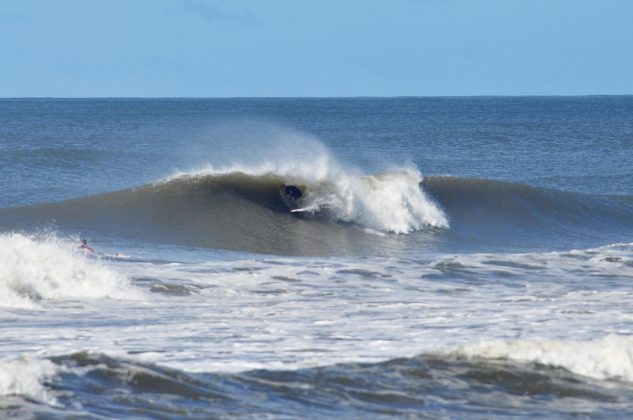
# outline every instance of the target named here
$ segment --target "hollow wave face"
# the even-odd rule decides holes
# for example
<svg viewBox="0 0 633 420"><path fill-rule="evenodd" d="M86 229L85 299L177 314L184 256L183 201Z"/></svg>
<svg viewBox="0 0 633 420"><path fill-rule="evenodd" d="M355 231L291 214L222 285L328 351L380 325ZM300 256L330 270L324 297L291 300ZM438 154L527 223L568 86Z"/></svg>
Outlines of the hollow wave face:
<svg viewBox="0 0 633 420"><path fill-rule="evenodd" d="M226 132L232 147L208 148L188 151L190 168L149 185L54 203L4 209L0 209L0 229L31 232L42 227L49 227L73 234L79 233L102 240L106 236L119 243L121 238L160 243L282 255L341 255L374 253L383 254L406 246L397 242L414 232L432 236L434 228L448 228L448 219L440 208L421 188L422 174L415 168L401 167L379 174L363 173L356 166L337 161L319 141L303 134L263 125L254 138L250 128L246 134L233 127ZM302 197L290 204L281 193L282 185L299 187Z"/></svg>
<svg viewBox="0 0 633 420"><path fill-rule="evenodd" d="M175 183L208 184L217 191L223 188L237 193L246 200L258 203L270 209L285 212L292 211L284 203L280 193L280 185L294 185L300 188L303 195L297 202L298 210L306 216L352 224L369 232L405 234L428 227L448 227L448 220L442 211L433 201L429 199L419 185L422 180L421 174L416 170L407 169L378 175L352 176L342 174L322 179L310 179L273 172L258 173L253 171L233 169L229 170L217 170L209 169L208 172L181 176L170 181Z"/></svg>
<svg viewBox="0 0 633 420"><path fill-rule="evenodd" d="M294 185L300 188L304 194L297 204L302 213L339 222L349 223L371 232L405 234L428 227L448 228L449 222L446 216L436 203L429 199L420 186L423 177L416 168L398 168L392 171L376 175L363 175L354 167L342 165L333 159L319 142L310 142L308 148L303 143L301 148L285 146L284 150L271 152L265 161L247 165L238 163L219 167L209 166L198 171L181 172L170 178L167 182L186 180L221 184L228 189L240 190L244 198L251 199L262 194L257 190L257 186L271 194L266 203L270 208L277 208L280 185Z"/></svg>
<svg viewBox="0 0 633 420"><path fill-rule="evenodd" d="M422 177L417 170L405 169L374 175L359 175L334 171L315 171L312 178L285 174L283 168L271 173L267 168L243 168L232 166L177 175L151 185L55 203L0 210L0 228L28 231L50 225L65 231L86 233L96 238L110 237L117 241L123 238L153 242L281 255L351 255L358 254L391 255L416 250L459 252L473 250L478 252L503 251L525 252L588 248L616 242L628 242L633 228L633 198L628 196L587 195L539 188L508 182L450 177ZM293 212L280 193L281 185L296 185L304 194L297 202L300 212Z"/></svg>

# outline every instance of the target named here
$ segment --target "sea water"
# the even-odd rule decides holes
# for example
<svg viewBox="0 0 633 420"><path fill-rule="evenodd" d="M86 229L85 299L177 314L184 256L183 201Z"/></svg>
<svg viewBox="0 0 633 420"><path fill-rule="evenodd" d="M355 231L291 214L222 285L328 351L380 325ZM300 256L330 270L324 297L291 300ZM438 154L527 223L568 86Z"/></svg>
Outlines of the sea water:
<svg viewBox="0 0 633 420"><path fill-rule="evenodd" d="M87 417L366 417L615 416L632 412L633 400L633 96L614 97L346 98L266 99L0 99L0 333L0 417ZM301 211L293 213L279 191L283 184L301 188ZM84 238L95 252L78 247Z"/></svg>

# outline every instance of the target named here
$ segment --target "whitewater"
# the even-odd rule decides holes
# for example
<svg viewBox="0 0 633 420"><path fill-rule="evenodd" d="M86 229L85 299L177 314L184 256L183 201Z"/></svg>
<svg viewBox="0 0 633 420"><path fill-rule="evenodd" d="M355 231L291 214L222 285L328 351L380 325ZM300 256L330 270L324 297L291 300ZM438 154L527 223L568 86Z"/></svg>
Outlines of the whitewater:
<svg viewBox="0 0 633 420"><path fill-rule="evenodd" d="M627 415L633 406L633 221L631 96L572 98L481 98L118 100L0 100L0 162L6 187L0 195L0 415L4 417L298 417L381 417L600 416ZM293 213L279 191L284 184L300 187L302 212ZM78 247L84 238L96 252Z"/></svg>

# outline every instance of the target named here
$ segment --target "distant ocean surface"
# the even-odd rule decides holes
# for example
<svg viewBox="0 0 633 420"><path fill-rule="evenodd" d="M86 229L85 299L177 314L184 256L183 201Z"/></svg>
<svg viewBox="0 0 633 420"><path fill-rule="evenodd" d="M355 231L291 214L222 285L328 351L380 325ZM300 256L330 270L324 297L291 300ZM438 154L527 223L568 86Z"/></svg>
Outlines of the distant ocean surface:
<svg viewBox="0 0 633 420"><path fill-rule="evenodd" d="M633 96L589 97L126 99L1 99L0 113L0 417L161 418L260 417L284 418L451 417L616 417L633 413ZM297 186L303 196L290 203L281 186ZM78 246L85 238L90 249Z"/></svg>

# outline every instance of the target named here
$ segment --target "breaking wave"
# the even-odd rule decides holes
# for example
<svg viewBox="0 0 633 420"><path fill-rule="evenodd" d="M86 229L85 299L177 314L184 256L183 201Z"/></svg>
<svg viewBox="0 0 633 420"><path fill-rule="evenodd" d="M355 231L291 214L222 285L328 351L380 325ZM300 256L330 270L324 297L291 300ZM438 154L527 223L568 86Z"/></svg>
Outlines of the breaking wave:
<svg viewBox="0 0 633 420"><path fill-rule="evenodd" d="M210 191L223 189L236 193L242 197L276 211L286 212L290 210L284 203L280 193L280 185L293 185L299 187L303 194L298 203L304 215L326 218L333 221L353 224L374 232L405 234L428 227L448 227L448 220L439 207L429 199L419 185L423 176L416 170L409 169L376 175L351 176L340 173L330 173L326 176L317 171L313 177L287 174L283 171L277 172L232 168L220 170L210 169L206 172L182 175L168 182L177 183L206 184Z"/></svg>
<svg viewBox="0 0 633 420"><path fill-rule="evenodd" d="M378 250L384 249L385 241L381 243L379 237L406 236L414 232L448 228L450 222L443 211L419 186L423 178L418 169L402 168L379 174L362 174L353 167L340 165L316 144L311 156L289 159L280 158L249 164L233 164L217 168L209 166L199 170L180 173L150 185L55 203L0 210L0 224L11 230L30 230L41 225L100 236L114 234L117 238L128 237L159 242L274 254L305 255L346 254L362 252L369 247ZM283 185L296 186L303 192L295 207L289 206L280 192Z"/></svg>
<svg viewBox="0 0 633 420"><path fill-rule="evenodd" d="M58 366L46 359L39 359L25 355L9 358L0 360L0 396L17 395L26 396L32 399L50 404L56 404L56 401L50 390L46 388L44 384L46 380L55 376L58 372Z"/></svg>
<svg viewBox="0 0 633 420"><path fill-rule="evenodd" d="M75 244L52 236L39 239L21 234L0 234L0 307L37 308L42 300L55 299L78 299L113 298L119 299L140 298L140 293L131 286L125 276L104 266L100 262L82 254Z"/></svg>
<svg viewBox="0 0 633 420"><path fill-rule="evenodd" d="M202 152L211 160L197 169L178 172L167 180L167 183L187 179L196 182L208 182L209 186L222 184L226 189L235 189L248 199L267 194L266 202L258 201L268 207L288 212L288 208L280 208L279 188L281 184L299 186L304 194L298 206L304 214L350 224L370 232L404 234L430 227L448 227L448 221L441 209L419 187L423 175L414 167L392 166L390 170L378 174L363 172L353 164L337 160L320 141L304 134L265 125L260 127L256 140L249 137L234 139L237 143L231 150L239 149L239 157L232 156L227 161L219 150Z"/></svg>
<svg viewBox="0 0 633 420"><path fill-rule="evenodd" d="M633 382L633 337L620 335L609 335L602 338L584 341L542 340L525 340L492 342L463 347L451 353L458 356L463 356L473 359L503 359L517 362L538 364L552 367L563 368L576 374L600 380L617 380Z"/></svg>
<svg viewBox="0 0 633 420"><path fill-rule="evenodd" d="M43 226L53 226L74 233L86 233L101 237L111 235L118 241L122 237L154 242L282 255L308 255L393 254L404 250L425 248L442 252L535 251L593 247L615 242L629 242L633 228L633 197L573 193L502 181L444 176L423 177L416 168L402 167L378 174L361 173L357 168L336 162L319 143L289 151L290 158L278 150L268 154L276 157L252 162L203 167L198 170L182 172L150 185L54 203L15 208L0 209L0 229L32 231ZM291 205L281 192L283 185L297 186L303 195Z"/></svg>

